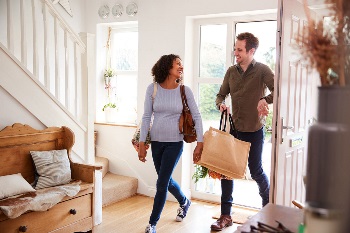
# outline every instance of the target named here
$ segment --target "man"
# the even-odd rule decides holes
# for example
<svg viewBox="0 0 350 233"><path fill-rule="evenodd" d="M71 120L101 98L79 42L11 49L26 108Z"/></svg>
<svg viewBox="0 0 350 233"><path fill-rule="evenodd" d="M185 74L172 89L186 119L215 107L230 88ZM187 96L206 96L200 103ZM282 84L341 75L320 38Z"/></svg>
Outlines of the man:
<svg viewBox="0 0 350 233"><path fill-rule="evenodd" d="M269 67L261 63L255 61L254 55L259 45L259 39L250 33L246 32L238 35L234 49L234 53L236 60L236 64L228 69L225 76L216 99L216 105L221 112L228 108L225 104L225 97L229 94L231 95L232 109L232 115L237 132L237 138L244 141L250 142L251 146L248 159L248 165L252 178L257 182L259 189L259 193L262 198L262 205L265 206L269 201L269 181L262 167L262 154L264 139L263 122L268 113L268 104L273 103L274 79L274 75ZM233 180L221 179L221 186L222 190L221 201L221 215L219 219L211 225L211 229L218 231L232 225L231 212L233 197L232 198L233 186ZM270 94L265 96L266 87L270 90Z"/></svg>

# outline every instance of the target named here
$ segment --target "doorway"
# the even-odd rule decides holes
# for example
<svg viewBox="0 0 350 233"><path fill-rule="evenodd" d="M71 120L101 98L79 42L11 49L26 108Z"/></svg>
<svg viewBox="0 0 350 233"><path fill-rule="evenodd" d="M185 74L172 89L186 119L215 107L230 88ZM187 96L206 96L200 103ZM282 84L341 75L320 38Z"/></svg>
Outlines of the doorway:
<svg viewBox="0 0 350 233"><path fill-rule="evenodd" d="M198 64L198 102L200 111L202 115L204 132L211 127L219 128L220 114L215 105L215 97L220 87L227 68L232 65L234 59L232 55L233 44L235 40L235 36L242 32L251 32L260 39L259 47L255 55L255 60L267 64L274 72L276 57L276 39L277 21L273 20L266 21L243 22L223 23L207 24L198 25L199 35ZM248 168L247 167L246 179L238 180L234 180L233 202L236 204L256 208L261 208L261 198L259 195L258 187L255 181L251 179ZM193 196L197 198L213 201L220 202L221 189L220 180L205 177L193 185L194 189ZM265 132L265 140L262 160L265 173L270 177L271 167L271 159L272 139L271 141L273 106L270 106L270 111L269 115L266 119ZM226 102L229 106L230 98L229 97Z"/></svg>

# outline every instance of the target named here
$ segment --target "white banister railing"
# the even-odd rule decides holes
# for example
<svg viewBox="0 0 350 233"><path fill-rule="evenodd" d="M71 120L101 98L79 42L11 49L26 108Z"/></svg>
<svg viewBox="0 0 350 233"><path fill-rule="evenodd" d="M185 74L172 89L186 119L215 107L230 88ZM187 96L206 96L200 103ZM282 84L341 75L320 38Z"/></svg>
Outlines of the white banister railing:
<svg viewBox="0 0 350 233"><path fill-rule="evenodd" d="M78 122L83 119L78 119L83 115L82 110L86 104L81 95L82 91L81 74L81 56L85 51L85 45L79 36L65 21L59 14L50 0L6 0L7 16L0 16L0 21L7 21L6 42L2 44L8 47L7 48L21 63L25 67L32 72L33 76L43 84L47 89L66 109ZM86 122L81 122L84 126Z"/></svg>

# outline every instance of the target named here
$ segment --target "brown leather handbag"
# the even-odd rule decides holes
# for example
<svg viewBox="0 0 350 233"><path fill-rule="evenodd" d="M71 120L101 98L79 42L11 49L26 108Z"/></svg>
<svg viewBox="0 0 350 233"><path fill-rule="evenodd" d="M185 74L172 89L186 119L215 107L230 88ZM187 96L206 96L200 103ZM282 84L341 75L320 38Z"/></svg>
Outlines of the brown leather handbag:
<svg viewBox="0 0 350 233"><path fill-rule="evenodd" d="M184 85L181 85L180 88L181 95L183 106L183 110L181 116L180 114L179 126L179 130L184 136L184 141L187 143L191 143L197 140L197 137L195 128L195 124L194 122L189 108L187 102Z"/></svg>

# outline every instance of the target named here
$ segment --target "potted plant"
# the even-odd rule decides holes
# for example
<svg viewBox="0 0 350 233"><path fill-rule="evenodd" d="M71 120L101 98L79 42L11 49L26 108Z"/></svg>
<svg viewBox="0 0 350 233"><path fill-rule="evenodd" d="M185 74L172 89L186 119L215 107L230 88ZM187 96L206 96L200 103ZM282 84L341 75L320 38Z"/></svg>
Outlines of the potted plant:
<svg viewBox="0 0 350 233"><path fill-rule="evenodd" d="M114 99L112 99L112 93L114 88L112 81L114 77L115 79L116 73L112 68L107 68L109 69L105 69L104 74L104 78L105 90L107 90L107 100L108 102L103 106L102 111L106 112L106 121L109 122L113 122L116 120L117 106Z"/></svg>
<svg viewBox="0 0 350 233"><path fill-rule="evenodd" d="M306 1L304 1L304 7L309 24L304 29L303 33L296 36L299 51L304 59L318 72L321 85L318 89L318 122L309 128L306 177L306 207L305 218L307 232L350 232L350 224L348 220L350 216L350 181L349 176L346 172L350 163L350 145L348 141L350 136L350 111L348 107L350 99L350 91L349 87L350 81L350 4L349 0L325 0L331 16L319 21L313 20ZM323 226L322 231L314 229L322 229L318 226Z"/></svg>

